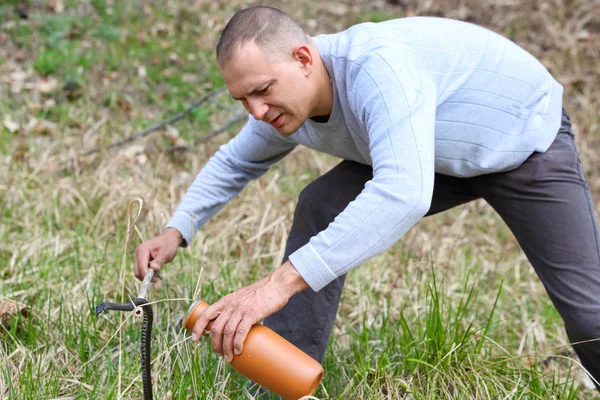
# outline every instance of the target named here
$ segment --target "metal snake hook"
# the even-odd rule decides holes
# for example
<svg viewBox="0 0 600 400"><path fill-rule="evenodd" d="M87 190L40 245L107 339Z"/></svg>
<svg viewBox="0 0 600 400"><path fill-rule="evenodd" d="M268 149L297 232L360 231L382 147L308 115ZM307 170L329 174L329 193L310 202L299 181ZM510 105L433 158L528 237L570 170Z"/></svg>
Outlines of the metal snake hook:
<svg viewBox="0 0 600 400"><path fill-rule="evenodd" d="M143 384L143 396L144 400L153 400L153 396L151 382L151 335L153 320L153 313L152 308L146 299L148 289L155 275L155 271L149 267L142 283L136 299L127 303L119 303L103 302L94 309L98 316L106 310L123 311L133 311L139 316L143 311L143 317L141 333L141 368Z"/></svg>

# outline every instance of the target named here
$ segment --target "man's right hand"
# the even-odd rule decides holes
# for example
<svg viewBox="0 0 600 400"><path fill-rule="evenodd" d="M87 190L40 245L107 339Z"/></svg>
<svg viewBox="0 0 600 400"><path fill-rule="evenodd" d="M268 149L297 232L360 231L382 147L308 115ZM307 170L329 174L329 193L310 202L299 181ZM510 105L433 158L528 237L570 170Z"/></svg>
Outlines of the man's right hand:
<svg viewBox="0 0 600 400"><path fill-rule="evenodd" d="M182 241L182 236L180 232L172 228L166 228L162 234L152 239L146 241L137 247L135 254L135 267L134 269L135 275L139 280L143 280L149 266L158 274L162 265L173 260Z"/></svg>

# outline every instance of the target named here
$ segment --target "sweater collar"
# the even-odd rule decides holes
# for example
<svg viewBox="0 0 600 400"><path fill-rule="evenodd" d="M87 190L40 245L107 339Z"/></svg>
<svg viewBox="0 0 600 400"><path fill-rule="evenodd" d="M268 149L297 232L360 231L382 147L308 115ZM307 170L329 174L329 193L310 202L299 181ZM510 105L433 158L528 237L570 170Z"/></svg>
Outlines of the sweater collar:
<svg viewBox="0 0 600 400"><path fill-rule="evenodd" d="M327 122L323 123L316 122L310 119L307 120L312 126L321 128L326 127L332 129L336 127L339 121L341 113L338 91L335 78L334 71L330 49L331 43L326 39L327 35L320 35L312 38L316 44L321 59L329 75L333 91L333 104L330 116Z"/></svg>

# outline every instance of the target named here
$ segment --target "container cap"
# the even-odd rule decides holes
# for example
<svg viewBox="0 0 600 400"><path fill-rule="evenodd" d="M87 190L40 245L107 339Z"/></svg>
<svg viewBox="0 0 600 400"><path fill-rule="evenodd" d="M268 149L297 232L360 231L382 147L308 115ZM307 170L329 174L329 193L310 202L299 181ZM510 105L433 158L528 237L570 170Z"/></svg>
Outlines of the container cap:
<svg viewBox="0 0 600 400"><path fill-rule="evenodd" d="M197 306L201 303L205 301L201 299L195 299L191 304L185 314L182 320L182 326L187 329L191 329L193 326L189 328L187 328L188 324L188 320L192 315Z"/></svg>

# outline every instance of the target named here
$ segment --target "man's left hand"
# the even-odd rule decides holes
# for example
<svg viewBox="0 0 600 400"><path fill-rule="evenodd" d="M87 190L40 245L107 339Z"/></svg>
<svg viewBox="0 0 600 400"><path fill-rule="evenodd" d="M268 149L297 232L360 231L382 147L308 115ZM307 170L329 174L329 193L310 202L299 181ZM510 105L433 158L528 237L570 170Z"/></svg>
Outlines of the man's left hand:
<svg viewBox="0 0 600 400"><path fill-rule="evenodd" d="M210 335L213 349L228 362L232 360L233 356L241 353L244 341L252 325L281 309L289 300L291 296L309 287L289 261L268 276L246 287L240 289L224 297L204 310L200 315L193 328L192 340L197 341L201 336L209 322L213 320Z"/></svg>

